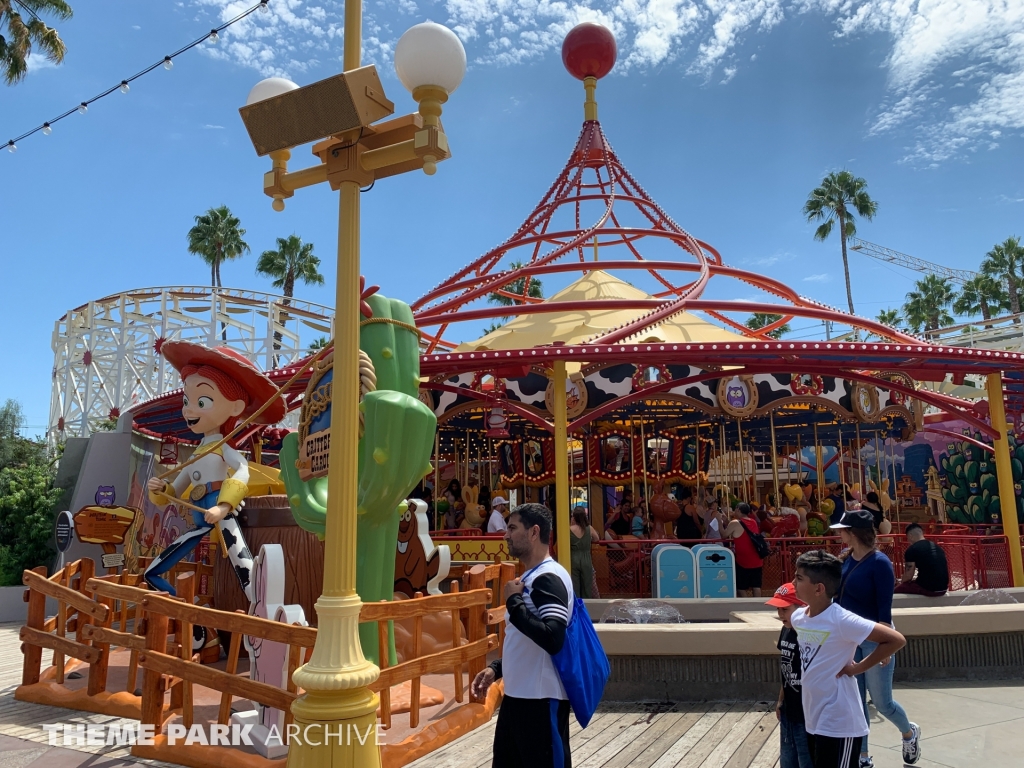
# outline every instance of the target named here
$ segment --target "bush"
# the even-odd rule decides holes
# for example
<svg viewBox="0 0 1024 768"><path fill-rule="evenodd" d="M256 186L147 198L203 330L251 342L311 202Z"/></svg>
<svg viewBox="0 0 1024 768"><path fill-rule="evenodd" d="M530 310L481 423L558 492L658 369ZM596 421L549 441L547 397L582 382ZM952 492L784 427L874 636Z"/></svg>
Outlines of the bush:
<svg viewBox="0 0 1024 768"><path fill-rule="evenodd" d="M53 535L56 505L62 494L61 489L52 487L53 476L48 467L31 464L27 466L0 468L0 585L11 586L22 584L22 571L41 565L50 566L56 553L53 544Z"/></svg>

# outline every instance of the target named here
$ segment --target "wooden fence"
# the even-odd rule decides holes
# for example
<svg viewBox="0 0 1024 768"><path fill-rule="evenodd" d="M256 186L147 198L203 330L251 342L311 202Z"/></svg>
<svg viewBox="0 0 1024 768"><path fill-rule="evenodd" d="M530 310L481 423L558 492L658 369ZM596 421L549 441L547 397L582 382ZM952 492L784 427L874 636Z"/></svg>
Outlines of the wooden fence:
<svg viewBox="0 0 1024 768"><path fill-rule="evenodd" d="M291 625L195 604L198 574L192 569L175 577L176 597L147 589L133 574L96 577L92 560L80 560L47 579L42 572L25 571L28 620L21 634L24 652L23 683L16 692L17 699L138 719L160 733L168 721L179 714L186 729L196 723L195 685L221 693L216 724L229 725L232 700L236 697L284 711L286 727L291 721L291 703L302 693L291 680L296 667L309 659L318 632L315 628ZM382 746L382 760L386 768L399 768L489 720L500 699L501 686L495 686L485 702L465 702L463 668L468 667L470 679L487 664L487 655L503 644L505 615L502 597L504 582L515 576L515 564L474 565L462 574L462 584L452 581L450 594L362 605L361 622L376 622L383 662L379 678L370 686L381 698L380 718L385 729L392 726L391 687L407 682L411 685L410 728L419 727L421 679L426 674L453 674L456 702L462 705L399 743ZM265 760L224 746L167 745L165 736L158 736L153 746L135 745L132 754L200 768L223 768L226 764L261 766ZM237 673L243 635L247 635L287 645L287 684L284 690ZM193 626L231 633L225 670L201 664L191 645ZM423 619L443 613L452 621L452 647L425 655L419 654ZM388 622L412 620L412 655L394 666L387 666ZM107 674L112 648L130 651L126 691L107 691ZM88 688L70 690L65 685L66 657L88 665ZM58 600L58 616L45 620L46 597ZM54 650L53 666L42 671L42 649ZM139 667L142 671L141 691L136 695Z"/></svg>

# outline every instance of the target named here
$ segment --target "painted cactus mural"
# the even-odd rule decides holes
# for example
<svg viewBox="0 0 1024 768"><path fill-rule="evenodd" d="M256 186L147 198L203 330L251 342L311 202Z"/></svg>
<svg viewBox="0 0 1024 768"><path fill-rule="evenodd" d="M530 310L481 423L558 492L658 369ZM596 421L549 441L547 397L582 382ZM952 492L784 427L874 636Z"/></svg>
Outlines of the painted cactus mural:
<svg viewBox="0 0 1024 768"><path fill-rule="evenodd" d="M995 462L991 452L967 441L957 441L947 444L947 451L941 455L940 468L945 478L943 493L948 519L952 522L969 524L980 523L1001 523L1004 506L999 496ZM1009 438L1015 496L1011 508L1015 508L1017 521L1024 520L1024 499L1020 493L1024 479L1024 443L1012 433ZM975 433L973 438L980 441L984 439L980 433Z"/></svg>

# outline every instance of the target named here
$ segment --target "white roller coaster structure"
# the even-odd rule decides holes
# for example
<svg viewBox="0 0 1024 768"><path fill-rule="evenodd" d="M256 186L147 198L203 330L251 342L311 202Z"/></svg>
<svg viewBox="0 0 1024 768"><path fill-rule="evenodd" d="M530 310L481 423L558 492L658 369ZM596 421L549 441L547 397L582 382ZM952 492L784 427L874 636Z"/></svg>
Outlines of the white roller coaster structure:
<svg viewBox="0 0 1024 768"><path fill-rule="evenodd" d="M256 291L198 286L141 288L105 297L69 311L55 323L52 343L54 358L48 438L55 442L68 437L86 437L101 423L118 417L126 408L182 386L178 376L157 351L164 340L188 340L212 346L227 346L240 352L264 371L283 366L309 354L309 341L319 336L333 338L333 309L323 305Z"/></svg>

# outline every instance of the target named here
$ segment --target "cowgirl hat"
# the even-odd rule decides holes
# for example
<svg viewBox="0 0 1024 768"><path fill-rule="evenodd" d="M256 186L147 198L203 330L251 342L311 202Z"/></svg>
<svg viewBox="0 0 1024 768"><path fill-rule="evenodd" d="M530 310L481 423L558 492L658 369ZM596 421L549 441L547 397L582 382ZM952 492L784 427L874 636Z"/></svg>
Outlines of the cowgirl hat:
<svg viewBox="0 0 1024 768"><path fill-rule="evenodd" d="M160 352L179 373L183 380L192 375L199 375L214 381L224 396L236 400L242 399L247 403L240 418L248 418L272 398L277 398L255 421L261 424L274 424L282 420L287 412L283 398L277 396L279 388L238 351L225 347L210 348L186 341L165 341L160 348Z"/></svg>

